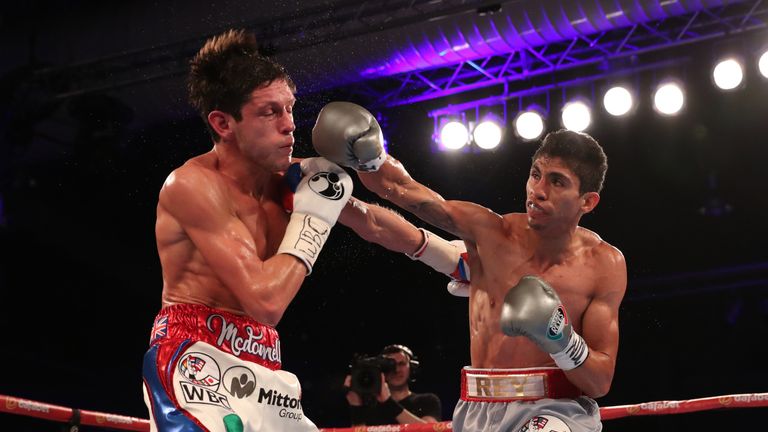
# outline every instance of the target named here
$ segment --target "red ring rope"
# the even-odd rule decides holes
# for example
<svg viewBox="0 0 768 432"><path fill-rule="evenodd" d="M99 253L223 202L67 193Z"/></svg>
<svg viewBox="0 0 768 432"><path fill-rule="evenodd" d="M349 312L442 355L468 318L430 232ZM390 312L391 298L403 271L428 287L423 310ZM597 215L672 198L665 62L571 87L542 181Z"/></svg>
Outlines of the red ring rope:
<svg viewBox="0 0 768 432"><path fill-rule="evenodd" d="M659 401L600 408L602 421L631 416L677 414L727 408L741 408L768 407L768 393L750 393L719 396L679 401ZM0 395L0 412L39 418L58 422L67 423L72 419L74 409L4 395ZM93 411L80 410L80 425L107 427L115 429L144 432L149 431L149 420ZM448 432L452 430L451 421L427 424L413 424L344 428L330 428L320 429L324 432L381 432L410 431L414 432L433 431L441 431Z"/></svg>

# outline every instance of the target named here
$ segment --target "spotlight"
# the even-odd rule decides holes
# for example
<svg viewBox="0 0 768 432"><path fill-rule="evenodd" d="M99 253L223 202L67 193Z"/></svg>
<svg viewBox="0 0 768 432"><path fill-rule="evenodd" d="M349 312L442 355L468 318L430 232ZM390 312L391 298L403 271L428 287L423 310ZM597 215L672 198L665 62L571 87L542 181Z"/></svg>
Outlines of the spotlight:
<svg viewBox="0 0 768 432"><path fill-rule="evenodd" d="M654 95L654 108L660 113L664 115L675 115L681 110L684 104L684 94L682 89L677 83L665 83L658 87Z"/></svg>
<svg viewBox="0 0 768 432"><path fill-rule="evenodd" d="M621 86L617 86L609 89L604 96L603 103L605 108L608 113L614 116L622 116L628 113L632 109L633 103L633 97L629 90Z"/></svg>
<svg viewBox="0 0 768 432"><path fill-rule="evenodd" d="M762 76L766 78L768 78L768 50L767 50L760 56L758 64L759 70Z"/></svg>
<svg viewBox="0 0 768 432"><path fill-rule="evenodd" d="M591 116L590 109L584 102L569 102L563 107L562 116L562 121L565 128L576 132L580 132L586 129L591 124Z"/></svg>
<svg viewBox="0 0 768 432"><path fill-rule="evenodd" d="M454 150L462 147L467 144L469 137L468 129L464 124L458 121L450 121L444 125L440 131L440 142L445 148Z"/></svg>
<svg viewBox="0 0 768 432"><path fill-rule="evenodd" d="M482 149L492 149L498 146L500 142L502 133L501 127L493 121L489 120L485 120L478 124L473 131L473 138L475 143Z"/></svg>
<svg viewBox="0 0 768 432"><path fill-rule="evenodd" d="M520 113L514 121L516 133L525 140L533 140L541 136L544 130L544 125L542 116L538 112L530 110Z"/></svg>
<svg viewBox="0 0 768 432"><path fill-rule="evenodd" d="M742 83L743 77L743 69L741 63L737 60L733 58L729 58L721 61L713 68L713 78L716 86L723 90L732 90L738 87Z"/></svg>

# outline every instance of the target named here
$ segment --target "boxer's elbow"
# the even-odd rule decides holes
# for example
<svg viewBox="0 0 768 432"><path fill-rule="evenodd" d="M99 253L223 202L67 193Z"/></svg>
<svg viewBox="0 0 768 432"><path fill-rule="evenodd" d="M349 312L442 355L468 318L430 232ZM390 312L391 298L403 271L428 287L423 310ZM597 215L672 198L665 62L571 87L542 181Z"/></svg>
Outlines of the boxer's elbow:
<svg viewBox="0 0 768 432"><path fill-rule="evenodd" d="M607 395L611 387L613 375L611 372L610 374L606 374L592 377L579 386L586 396L593 398L599 398Z"/></svg>
<svg viewBox="0 0 768 432"><path fill-rule="evenodd" d="M278 324L282 317L285 310L285 308L278 307L274 305L265 304L253 305L247 310L250 317L261 323L274 327Z"/></svg>
<svg viewBox="0 0 768 432"><path fill-rule="evenodd" d="M587 388L582 388L582 391L584 391L585 395L591 398L596 399L607 395L610 389L611 385L610 381L603 383L595 383Z"/></svg>
<svg viewBox="0 0 768 432"><path fill-rule="evenodd" d="M250 298L244 308L247 313L250 317L263 324L269 325L274 327L279 323L286 309L286 308L279 299L262 293L258 293Z"/></svg>

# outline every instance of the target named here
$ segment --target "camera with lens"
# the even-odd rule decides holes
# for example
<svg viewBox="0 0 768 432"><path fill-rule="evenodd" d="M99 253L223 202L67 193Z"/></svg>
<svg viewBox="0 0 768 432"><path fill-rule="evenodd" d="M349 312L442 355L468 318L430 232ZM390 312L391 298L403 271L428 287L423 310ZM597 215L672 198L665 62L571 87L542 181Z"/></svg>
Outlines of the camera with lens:
<svg viewBox="0 0 768 432"><path fill-rule="evenodd" d="M351 383L350 390L360 395L366 405L371 405L376 403L376 396L380 393L382 382L381 375L395 371L397 366L395 360L389 357L382 355L372 357L360 356L354 357L350 366Z"/></svg>

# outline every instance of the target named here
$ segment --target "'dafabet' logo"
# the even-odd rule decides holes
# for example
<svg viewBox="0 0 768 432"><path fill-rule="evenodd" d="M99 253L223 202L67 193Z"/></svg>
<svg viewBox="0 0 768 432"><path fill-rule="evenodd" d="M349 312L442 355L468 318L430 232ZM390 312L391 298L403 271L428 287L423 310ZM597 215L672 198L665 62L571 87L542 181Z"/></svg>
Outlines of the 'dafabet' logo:
<svg viewBox="0 0 768 432"><path fill-rule="evenodd" d="M6 400L6 408L10 410L15 410L18 406L18 402L15 400L10 398Z"/></svg>

